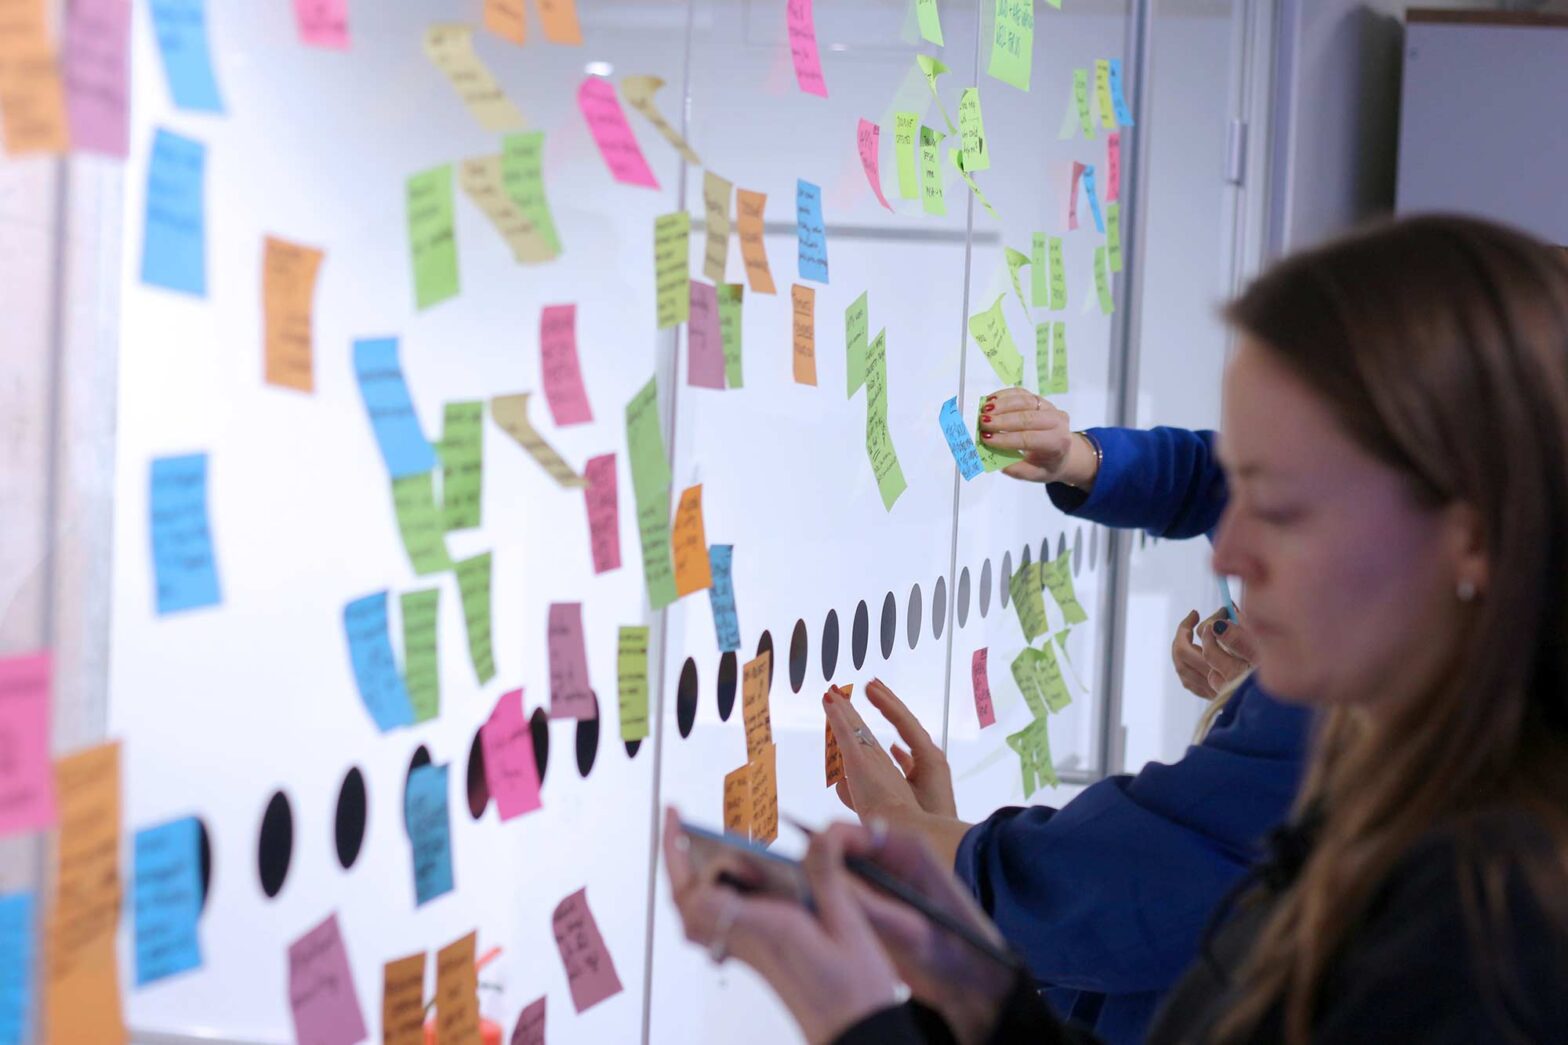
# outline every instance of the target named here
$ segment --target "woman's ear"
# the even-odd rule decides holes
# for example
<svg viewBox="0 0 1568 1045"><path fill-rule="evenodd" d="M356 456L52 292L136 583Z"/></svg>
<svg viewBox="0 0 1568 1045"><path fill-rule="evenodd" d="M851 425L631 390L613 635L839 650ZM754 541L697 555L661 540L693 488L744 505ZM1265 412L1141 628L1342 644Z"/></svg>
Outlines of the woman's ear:
<svg viewBox="0 0 1568 1045"><path fill-rule="evenodd" d="M1467 590L1473 593L1485 593L1489 587L1490 575L1490 558L1487 548L1484 521L1478 509L1466 502L1456 502L1445 509L1449 550L1456 590Z"/></svg>

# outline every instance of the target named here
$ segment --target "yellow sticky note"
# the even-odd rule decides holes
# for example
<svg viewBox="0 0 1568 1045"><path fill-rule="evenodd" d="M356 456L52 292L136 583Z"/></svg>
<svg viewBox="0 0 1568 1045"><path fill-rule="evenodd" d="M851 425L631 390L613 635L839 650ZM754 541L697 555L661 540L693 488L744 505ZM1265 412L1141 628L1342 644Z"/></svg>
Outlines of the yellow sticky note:
<svg viewBox="0 0 1568 1045"><path fill-rule="evenodd" d="M521 445L560 486L571 488L582 487L587 484L539 434L529 421L527 415L530 393L495 396L490 401L491 415L499 427Z"/></svg>
<svg viewBox="0 0 1568 1045"><path fill-rule="evenodd" d="M622 78L620 85L622 96L630 105L650 121L659 132L682 156L692 166L701 166L701 160L687 142L664 117L653 100L653 96L665 83L664 79L649 75L630 75Z"/></svg>
<svg viewBox="0 0 1568 1045"><path fill-rule="evenodd" d="M657 305L657 325L660 330L688 321L690 305L690 291L688 258L689 248L690 216L684 210L656 218L654 229L654 251Z"/></svg>
<svg viewBox="0 0 1568 1045"><path fill-rule="evenodd" d="M1118 127L1110 85L1110 64L1108 59L1097 59L1094 66L1095 89L1101 125L1104 129L1113 130Z"/></svg>
<svg viewBox="0 0 1568 1045"><path fill-rule="evenodd" d="M1021 385L1024 365L1022 356L1011 336L1001 307L1005 294L1000 294L991 307L970 317L968 323L969 332L980 347L997 376L1004 384L1012 386Z"/></svg>
<svg viewBox="0 0 1568 1045"><path fill-rule="evenodd" d="M793 375L796 383L815 386L817 382L815 353L814 312L815 288L794 284L792 290L793 334Z"/></svg>
<svg viewBox="0 0 1568 1045"><path fill-rule="evenodd" d="M742 705L748 760L753 759L767 746L772 743L772 737L769 701L769 691L771 676L771 651L764 650L758 657L746 663L742 669Z"/></svg>
<svg viewBox="0 0 1568 1045"><path fill-rule="evenodd" d="M1085 138L1092 138L1094 132L1089 93L1090 89L1088 69L1074 69L1073 89L1074 99L1082 132Z"/></svg>
<svg viewBox="0 0 1568 1045"><path fill-rule="evenodd" d="M506 187L502 156L487 156L464 160L459 168L458 181L465 194L481 211L507 243L515 259L521 263L539 263L551 260L559 254L558 247L552 244L546 233L518 204Z"/></svg>
<svg viewBox="0 0 1568 1045"><path fill-rule="evenodd" d="M996 0L994 7L994 23L990 56L987 73L1026 92L1030 87L1034 28L1034 0Z"/></svg>
<svg viewBox="0 0 1568 1045"><path fill-rule="evenodd" d="M1037 363L1041 395L1060 395L1068 392L1068 366L1065 322L1057 321L1037 324Z"/></svg>
<svg viewBox="0 0 1568 1045"><path fill-rule="evenodd" d="M927 41L938 46L943 46L944 42L938 6L938 0L916 0L916 8L919 27L922 38Z"/></svg>
<svg viewBox="0 0 1568 1045"><path fill-rule="evenodd" d="M707 229L704 256L704 274L714 283L723 283L725 278L731 229L730 214L730 201L732 190L732 183L710 171L705 171L703 193Z"/></svg>
<svg viewBox="0 0 1568 1045"><path fill-rule="evenodd" d="M959 129L964 169L971 172L990 168L990 161L987 140L984 130L978 87L968 87L962 91L959 107Z"/></svg>
<svg viewBox="0 0 1568 1045"><path fill-rule="evenodd" d="M1094 267L1094 274L1097 294L1102 313L1109 315L1114 311L1114 305L1108 269L1107 251L1104 246L1099 246L1095 248Z"/></svg>
<svg viewBox="0 0 1568 1045"><path fill-rule="evenodd" d="M319 250L270 237L264 239L263 282L265 361L265 379L268 384L309 392L314 390L313 359L313 304L318 271L323 255Z"/></svg>
<svg viewBox="0 0 1568 1045"><path fill-rule="evenodd" d="M777 291L771 275L764 242L764 217L766 194L739 189L736 194L738 233L749 287L753 293L773 294Z"/></svg>
<svg viewBox="0 0 1568 1045"><path fill-rule="evenodd" d="M880 331L868 348L865 384L867 395L866 445L868 457L886 510L890 511L907 486L892 440L888 417L887 364L886 329Z"/></svg>
<svg viewBox="0 0 1568 1045"><path fill-rule="evenodd" d="M429 27L425 37L425 50L428 57L446 76L465 105L484 129L493 132L520 131L524 126L524 119L519 109L505 94L496 78L473 50L472 27L460 24L440 24Z"/></svg>
<svg viewBox="0 0 1568 1045"><path fill-rule="evenodd" d="M918 114L911 112L897 112L895 116L895 149L897 161L900 197L904 199L915 199L920 197L920 186L915 160L915 148L919 125Z"/></svg>
<svg viewBox="0 0 1568 1045"><path fill-rule="evenodd" d="M1119 202L1114 201L1107 204L1106 213L1107 243L1107 254L1111 273L1122 271L1122 250L1120 209Z"/></svg>
<svg viewBox="0 0 1568 1045"><path fill-rule="evenodd" d="M712 587L712 575L702 510L702 484L696 484L683 491L677 508L671 541L676 581L677 595L683 596Z"/></svg>
<svg viewBox="0 0 1568 1045"><path fill-rule="evenodd" d="M1049 239L1049 251L1050 291L1049 306L1052 311L1064 310L1067 306L1067 288L1063 241L1062 237L1054 236Z"/></svg>

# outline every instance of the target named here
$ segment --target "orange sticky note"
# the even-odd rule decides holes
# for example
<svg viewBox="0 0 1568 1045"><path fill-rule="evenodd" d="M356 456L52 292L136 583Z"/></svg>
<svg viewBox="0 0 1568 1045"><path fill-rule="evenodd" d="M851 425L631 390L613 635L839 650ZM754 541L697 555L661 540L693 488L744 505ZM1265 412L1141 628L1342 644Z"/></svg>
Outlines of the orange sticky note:
<svg viewBox="0 0 1568 1045"><path fill-rule="evenodd" d="M120 746L114 741L57 760L55 770L59 819L57 892L48 923L46 996L49 1045L76 1045L83 1042L123 1045L126 1039L117 966L116 932L121 910L122 887L119 864L121 811L120 794Z"/></svg>
<svg viewBox="0 0 1568 1045"><path fill-rule="evenodd" d="M520 45L526 42L525 0L485 0L484 9L484 25L487 30L496 35Z"/></svg>
<svg viewBox="0 0 1568 1045"><path fill-rule="evenodd" d="M842 754L830 723L825 723L825 744L826 786L831 788L844 779ZM835 687L847 698L852 695L853 685Z"/></svg>
<svg viewBox="0 0 1568 1045"><path fill-rule="evenodd" d="M426 955L422 952L384 964L383 997L383 1045L424 1045L424 999L423 995Z"/></svg>
<svg viewBox="0 0 1568 1045"><path fill-rule="evenodd" d="M815 386L817 382L814 337L814 311L815 289L795 283L792 287L793 325L793 373L795 382Z"/></svg>
<svg viewBox="0 0 1568 1045"><path fill-rule="evenodd" d="M476 933L471 932L439 950L437 958L436 1014L436 1040L445 1045L482 1045L477 991L478 985L475 963Z"/></svg>
<svg viewBox="0 0 1568 1045"><path fill-rule="evenodd" d="M264 239L263 288L265 354L265 379L267 383L308 392L314 391L313 360L313 304L318 271L323 255L319 250L270 237Z"/></svg>
<svg viewBox="0 0 1568 1045"><path fill-rule="evenodd" d="M678 596L683 596L712 587L711 561L708 552L702 512L702 484L697 484L683 491L677 509L671 537Z"/></svg>
<svg viewBox="0 0 1568 1045"><path fill-rule="evenodd" d="M736 192L737 228L748 283L753 293L776 294L776 289L771 275L764 242L764 217L766 194L737 188Z"/></svg>
<svg viewBox="0 0 1568 1045"><path fill-rule="evenodd" d="M778 834L778 803L776 765L776 746L769 742L750 762L751 778L751 840L767 845L776 839Z"/></svg>
<svg viewBox="0 0 1568 1045"><path fill-rule="evenodd" d="M743 716L745 728L748 760L756 758L763 748L772 744L772 738L769 704L769 687L771 676L771 651L765 650L755 659L746 663L742 671Z"/></svg>
<svg viewBox="0 0 1568 1045"><path fill-rule="evenodd" d="M64 153L70 145L64 90L53 47L49 38L46 0L9 0L0 6L0 80L0 126L3 130L5 153L14 156L35 153Z"/></svg>
<svg viewBox="0 0 1568 1045"><path fill-rule="evenodd" d="M750 762L725 775L723 789L723 824L726 831L745 837L750 837L752 799L751 794L751 766Z"/></svg>
<svg viewBox="0 0 1568 1045"><path fill-rule="evenodd" d="M537 0L540 17L546 38L553 43L575 45L582 45L583 39L574 0Z"/></svg>

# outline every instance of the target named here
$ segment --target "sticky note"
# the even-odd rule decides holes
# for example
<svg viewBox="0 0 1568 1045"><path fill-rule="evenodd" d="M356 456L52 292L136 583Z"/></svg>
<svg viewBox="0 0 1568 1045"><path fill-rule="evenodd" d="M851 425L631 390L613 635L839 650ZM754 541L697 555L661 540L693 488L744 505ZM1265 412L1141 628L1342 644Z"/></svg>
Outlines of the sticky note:
<svg viewBox="0 0 1568 1045"><path fill-rule="evenodd" d="M452 166L447 164L411 176L406 180L405 207L416 303L421 310L456 296L459 291L459 278L454 218Z"/></svg>
<svg viewBox="0 0 1568 1045"><path fill-rule="evenodd" d="M1107 205L1106 219L1107 255L1110 273L1122 271L1122 253L1120 208L1118 202L1112 202Z"/></svg>
<svg viewBox="0 0 1568 1045"><path fill-rule="evenodd" d="M1094 69L1094 84L1101 126L1108 130L1115 130L1117 126L1116 116L1110 93L1109 62L1104 59L1096 59Z"/></svg>
<svg viewBox="0 0 1568 1045"><path fill-rule="evenodd" d="M712 579L702 511L702 484L696 484L684 490L678 503L671 540L677 590L679 597L711 587Z"/></svg>
<svg viewBox="0 0 1568 1045"><path fill-rule="evenodd" d="M1103 234L1105 230L1105 223L1097 192L1095 168L1091 165L1084 168L1082 175L1082 181L1097 231Z"/></svg>
<svg viewBox="0 0 1568 1045"><path fill-rule="evenodd" d="M1031 257L1007 246L1004 250L1004 256L1011 282L1020 303L1027 313L1029 306L1029 301L1025 298L1019 273L1022 268L1031 264Z"/></svg>
<svg viewBox="0 0 1568 1045"><path fill-rule="evenodd" d="M830 788L844 780L843 761L842 752L832 728L831 722L825 722L824 737L825 765L825 786ZM853 690L853 685L836 687L847 697L851 697Z"/></svg>
<svg viewBox="0 0 1568 1045"><path fill-rule="evenodd" d="M1062 321L1037 324L1037 364L1039 368L1041 395L1060 395L1069 392L1068 362L1066 332L1066 324ZM1046 344L1048 335L1050 343L1048 362Z"/></svg>
<svg viewBox="0 0 1568 1045"><path fill-rule="evenodd" d="M551 603L549 610L547 634L550 686L550 718L590 719L598 717L596 700L590 685L582 621L582 603Z"/></svg>
<svg viewBox="0 0 1568 1045"><path fill-rule="evenodd" d="M519 45L525 44L527 35L525 5L524 0L484 0L483 23L487 30L497 36Z"/></svg>
<svg viewBox="0 0 1568 1045"><path fill-rule="evenodd" d="M585 485L584 492L589 526L592 559L595 575L620 568L618 478L614 453L589 458L584 470Z"/></svg>
<svg viewBox="0 0 1568 1045"><path fill-rule="evenodd" d="M483 427L484 405L482 401L445 403L443 418L443 431L439 455L442 469L442 505L443 527L446 531L478 527L481 523L483 466Z"/></svg>
<svg viewBox="0 0 1568 1045"><path fill-rule="evenodd" d="M1079 224L1078 219L1078 203L1079 189L1086 169L1084 165L1075 161L1071 164L1070 189L1068 200L1067 220L1066 224L1069 230L1076 230Z"/></svg>
<svg viewBox="0 0 1568 1045"><path fill-rule="evenodd" d="M1062 237L1051 237L1049 241L1050 293L1050 309L1054 311L1064 310L1067 306L1067 289L1063 242Z"/></svg>
<svg viewBox="0 0 1568 1045"><path fill-rule="evenodd" d="M963 478L967 481L980 474L984 470L974 443L960 413L956 396L947 400L940 409L939 421L948 445Z"/></svg>
<svg viewBox="0 0 1568 1045"><path fill-rule="evenodd" d="M916 54L916 65L925 77L933 97L943 115L949 133L956 133L956 128L941 100L937 84L938 77L948 72L948 67L938 59L932 56L921 54Z"/></svg>
<svg viewBox="0 0 1568 1045"><path fill-rule="evenodd" d="M123 158L128 154L128 107L130 4L124 0L76 0L66 8L62 65L69 119L69 145L76 150ZM15 84L0 97L7 149L13 156L24 151L63 151L67 144L55 112L58 81L34 81L23 88L42 87L37 94L14 95ZM28 43L35 53L43 53L36 38ZM34 68L48 68L47 63L33 63ZM34 4L41 14L44 4Z"/></svg>
<svg viewBox="0 0 1568 1045"><path fill-rule="evenodd" d="M1085 138L1092 138L1094 134L1093 118L1091 113L1089 71L1083 68L1074 69L1073 88L1073 97L1080 127Z"/></svg>
<svg viewBox="0 0 1568 1045"><path fill-rule="evenodd" d="M507 158L492 155L463 160L458 168L458 181L464 193L508 244L515 260L522 264L535 264L553 260L560 252L559 244L540 189L533 212L526 211L508 186Z"/></svg>
<svg viewBox="0 0 1568 1045"><path fill-rule="evenodd" d="M1107 249L1104 245L1095 247L1094 266L1094 275L1097 295L1100 307L1102 313L1108 315L1114 312L1114 304L1108 268Z"/></svg>
<svg viewBox="0 0 1568 1045"><path fill-rule="evenodd" d="M1041 573L1041 562L1035 561L1019 569L1012 576L1009 585L1012 603L1027 641L1031 642L1047 630Z"/></svg>
<svg viewBox="0 0 1568 1045"><path fill-rule="evenodd" d="M825 98L829 95L821 69L818 45L815 32L812 0L786 0L788 38L798 86L802 92Z"/></svg>
<svg viewBox="0 0 1568 1045"><path fill-rule="evenodd" d="M495 676L491 627L492 552L485 552L453 564L459 588L471 661L478 682L483 685Z"/></svg>
<svg viewBox="0 0 1568 1045"><path fill-rule="evenodd" d="M709 592L718 649L722 652L738 651L740 647L740 635L732 572L733 545L714 545L709 548L709 558L712 580Z"/></svg>
<svg viewBox="0 0 1568 1045"><path fill-rule="evenodd" d="M1107 180L1106 197L1107 201L1118 201L1120 193L1121 141L1120 132L1116 131L1107 136Z"/></svg>
<svg viewBox="0 0 1568 1045"><path fill-rule="evenodd" d="M710 171L704 171L703 191L706 231L704 255L704 275L716 284L723 283L726 273L731 231L730 204L733 188L732 183Z"/></svg>
<svg viewBox="0 0 1568 1045"><path fill-rule="evenodd" d="M576 305L568 304L543 307L540 321L541 375L547 401L555 424L561 426L591 422L593 418L581 375L576 330Z"/></svg>
<svg viewBox="0 0 1568 1045"><path fill-rule="evenodd" d="M0 751L5 754L0 760L0 838L53 825L57 816L50 758L50 732L52 659L48 651L0 658Z"/></svg>
<svg viewBox="0 0 1568 1045"><path fill-rule="evenodd" d="M1131 126L1135 122L1125 99L1123 88L1122 71L1122 63L1120 59L1110 59L1108 83L1116 122L1123 126Z"/></svg>
<svg viewBox="0 0 1568 1045"><path fill-rule="evenodd" d="M314 391L312 314L317 275L323 255L320 250L270 237L264 238L263 257L264 373L266 383L308 392Z"/></svg>
<svg viewBox="0 0 1568 1045"><path fill-rule="evenodd" d="M17 1045L34 1040L30 1035L32 1027L35 959L36 901L33 891L0 892L0 1045Z"/></svg>
<svg viewBox="0 0 1568 1045"><path fill-rule="evenodd" d="M3 9L4 26L0 33L0 122L3 127L5 153L12 156L65 153L71 146L64 90L51 38L55 7L40 0L8 0Z"/></svg>
<svg viewBox="0 0 1568 1045"><path fill-rule="evenodd" d="M632 131L612 85L601 77L587 76L579 87L577 101L592 136L613 178L620 183L657 189L659 186Z"/></svg>
<svg viewBox="0 0 1568 1045"><path fill-rule="evenodd" d="M382 1018L382 1045L424 1045L424 987L426 955L422 952L385 963L383 971Z"/></svg>
<svg viewBox="0 0 1568 1045"><path fill-rule="evenodd" d="M989 686L987 668L988 648L981 648L973 651L971 667L974 703L980 729L995 724L995 713Z"/></svg>
<svg viewBox="0 0 1568 1045"><path fill-rule="evenodd" d="M324 1045L354 1045L367 1039L367 1032L343 938L335 913L290 945L288 950L289 990L296 1041Z"/></svg>
<svg viewBox="0 0 1568 1045"><path fill-rule="evenodd" d="M945 216L945 189L939 159L939 145L945 136L923 125L920 130L921 144L922 205L926 215Z"/></svg>
<svg viewBox="0 0 1568 1045"><path fill-rule="evenodd" d="M387 593L380 592L348 602L343 610L343 621L354 677L362 700L381 732L412 724L414 717L412 705L394 656L390 640L387 607Z"/></svg>
<svg viewBox="0 0 1568 1045"><path fill-rule="evenodd" d="M764 747L772 743L769 691L772 668L771 650L764 650L755 658L745 663L742 669L742 705L748 760L755 759Z"/></svg>
<svg viewBox="0 0 1568 1045"><path fill-rule="evenodd" d="M1024 794L1027 799L1044 783L1055 787L1059 782L1051 757L1047 724L1045 719L1036 719L1023 729L1007 737L1007 742L1020 757Z"/></svg>
<svg viewBox="0 0 1568 1045"><path fill-rule="evenodd" d="M749 762L725 775L723 783L723 811L722 822L725 831L749 839L751 824L751 765Z"/></svg>
<svg viewBox="0 0 1568 1045"><path fill-rule="evenodd" d="M698 280L690 280L689 288L688 336L687 341L688 382L689 386L723 390L726 386L725 360L717 299L717 289L711 284Z"/></svg>
<svg viewBox="0 0 1568 1045"><path fill-rule="evenodd" d="M205 169L206 149L203 143L160 128L156 130L147 172L144 233L140 275L142 283L202 297L207 295L205 237Z"/></svg>
<svg viewBox="0 0 1568 1045"><path fill-rule="evenodd" d="M222 114L224 108L213 70L206 13L207 0L149 0L155 36L157 40L171 97L177 109Z"/></svg>
<svg viewBox="0 0 1568 1045"><path fill-rule="evenodd" d="M394 338L357 339L354 343L354 363L357 382L387 469L394 479L431 470L437 465L437 455L420 427L398 357L398 341Z"/></svg>
<svg viewBox="0 0 1568 1045"><path fill-rule="evenodd" d="M674 569L671 552L670 505L670 490L666 487L640 499L637 504L638 522L644 569L644 576L650 604L656 610L674 602L677 597Z"/></svg>
<svg viewBox="0 0 1568 1045"><path fill-rule="evenodd" d="M974 444L984 471L988 473L1000 470L1022 459L1023 455L1022 451L993 448L990 443L982 438L978 418L984 404L982 400L981 407L977 409Z"/></svg>
<svg viewBox="0 0 1568 1045"><path fill-rule="evenodd" d="M137 831L134 838L134 881L133 898L136 982L139 987L200 967L202 961L197 931L202 899L202 887L199 865L199 826L195 817L185 817Z"/></svg>
<svg viewBox="0 0 1568 1045"><path fill-rule="evenodd" d="M559 902L552 915L552 928L565 970L575 1009L579 1013L620 992L622 988L610 954L590 909L584 887Z"/></svg>
<svg viewBox="0 0 1568 1045"><path fill-rule="evenodd" d="M793 342L793 375L795 383L815 386L817 382L816 371L814 320L815 289L795 283L792 287Z"/></svg>
<svg viewBox="0 0 1568 1045"><path fill-rule="evenodd" d="M879 203L887 210L893 210L884 194L880 183L879 154L880 126L861 117L858 122L857 137L858 150L864 171Z"/></svg>
<svg viewBox="0 0 1568 1045"><path fill-rule="evenodd" d="M431 720L438 715L440 708L438 632L440 588L402 593L400 600L403 638L405 686L416 723Z"/></svg>
<svg viewBox="0 0 1568 1045"><path fill-rule="evenodd" d="M751 761L751 797L750 832L752 840L767 845L778 837L778 802L776 756L776 746L770 742Z"/></svg>
<svg viewBox="0 0 1568 1045"><path fill-rule="evenodd" d="M863 291L845 311L847 375L847 397L851 397L865 383L866 359L868 347L868 293Z"/></svg>
<svg viewBox="0 0 1568 1045"><path fill-rule="evenodd" d="M448 793L449 765L424 764L415 768L408 774L404 800L405 823L411 843L416 905L420 906L452 891L454 887L452 866Z"/></svg>
<svg viewBox="0 0 1568 1045"><path fill-rule="evenodd" d="M347 0L294 0L295 17L299 38L304 45L329 49L344 50L349 49L349 35L347 15ZM488 24L490 16L490 2L487 6L486 19Z"/></svg>
<svg viewBox="0 0 1568 1045"><path fill-rule="evenodd" d="M424 48L427 56L446 77L464 104L484 130L494 133L521 130L525 124L522 114L515 104L508 98L493 74L473 50L472 27L461 24L438 24L428 27L424 39Z"/></svg>
<svg viewBox="0 0 1568 1045"><path fill-rule="evenodd" d="M869 345L866 372L867 407L866 441L867 453L885 510L889 511L907 486L891 437L888 419L887 369L886 362L886 332L884 328Z"/></svg>
<svg viewBox="0 0 1568 1045"><path fill-rule="evenodd" d="M962 90L959 106L959 129L964 169L969 172L990 168L990 158L983 122L978 87L969 87Z"/></svg>
<svg viewBox="0 0 1568 1045"><path fill-rule="evenodd" d="M915 157L915 148L919 125L919 114L912 112L896 112L895 117L895 142L900 198L910 200L918 199L920 195L920 186Z"/></svg>
<svg viewBox="0 0 1568 1045"><path fill-rule="evenodd" d="M764 213L767 194L738 189L736 197L737 205L737 226L748 284L753 293L772 294L777 292L771 275L764 242Z"/></svg>
<svg viewBox="0 0 1568 1045"><path fill-rule="evenodd" d="M626 438L636 501L642 502L655 492L668 489L673 481L666 454L659 414L656 378L651 378L628 403L625 409Z"/></svg>
<svg viewBox="0 0 1568 1045"><path fill-rule="evenodd" d="M938 46L944 45L937 0L916 0L916 12L921 35L923 39Z"/></svg>
<svg viewBox="0 0 1568 1045"><path fill-rule="evenodd" d="M656 288L657 327L663 329L686 322L689 317L689 273L688 262L690 217L684 210L656 218L654 229L654 253Z"/></svg>
<svg viewBox="0 0 1568 1045"><path fill-rule="evenodd" d="M536 0L538 11L547 40L555 44L581 45L583 41L575 0Z"/></svg>
<svg viewBox="0 0 1568 1045"><path fill-rule="evenodd" d="M1041 648L1033 651L1033 657L1036 675L1047 705L1052 713L1060 712L1071 703L1071 697L1063 677L1053 647L1046 642Z"/></svg>
<svg viewBox="0 0 1568 1045"><path fill-rule="evenodd" d="M742 388L743 384L743 342L742 313L745 284L720 284L717 289L720 331L723 348L726 385L732 389Z"/></svg>
<svg viewBox="0 0 1568 1045"><path fill-rule="evenodd" d="M539 434L527 418L530 392L492 397L490 402L491 416L498 426L526 450L551 478L564 487L577 488L584 485L584 481Z"/></svg>
<svg viewBox="0 0 1568 1045"><path fill-rule="evenodd" d="M829 282L825 228L821 205L821 191L818 185L802 180L797 180L796 211L797 215L798 267L800 278L823 283Z"/></svg>
<svg viewBox="0 0 1568 1045"><path fill-rule="evenodd" d="M208 510L208 455L202 453L155 459L150 463L149 522L158 615L162 615L219 604L222 600Z"/></svg>
<svg viewBox="0 0 1568 1045"><path fill-rule="evenodd" d="M1023 359L1011 336L1001 307L1005 294L998 296L991 307L970 317L968 321L969 332L981 349L999 379L1006 385L1022 385Z"/></svg>
<svg viewBox="0 0 1568 1045"><path fill-rule="evenodd" d="M437 954L435 1041L456 1045L471 1045L481 1040L477 969L475 964L476 932L471 932L441 948Z"/></svg>
<svg viewBox="0 0 1568 1045"><path fill-rule="evenodd" d="M541 808L540 783L531 727L523 709L523 691L519 689L504 693L481 728L480 738L484 757L484 771L490 794L496 803L499 819L505 821Z"/></svg>
<svg viewBox="0 0 1568 1045"><path fill-rule="evenodd" d="M1087 621L1087 613L1076 598L1072 574L1070 557L1063 555L1045 565L1042 575L1045 586L1051 593L1062 613L1065 621L1069 626Z"/></svg>
<svg viewBox="0 0 1568 1045"><path fill-rule="evenodd" d="M1044 308L1049 302L1049 292L1047 256L1047 238L1044 232L1035 232L1032 239L1032 250L1030 259L1031 271L1031 305Z"/></svg>
<svg viewBox="0 0 1568 1045"><path fill-rule="evenodd" d="M629 75L622 78L620 86L623 98L637 111L644 116L681 155L686 162L694 166L701 166L702 162L681 134L674 129L656 106L653 95L666 84L662 78L649 75ZM722 274L711 279L722 279Z"/></svg>
<svg viewBox="0 0 1568 1045"><path fill-rule="evenodd" d="M953 167L985 210L990 214L993 219L1000 220L999 215L984 194L979 186L964 168L961 152L949 151L949 159Z"/></svg>
<svg viewBox="0 0 1568 1045"><path fill-rule="evenodd" d="M514 1027L509 1045L545 1045L546 1015L546 996L541 996L523 1008Z"/></svg>
<svg viewBox="0 0 1568 1045"><path fill-rule="evenodd" d="M987 73L1023 91L1029 91L1032 60L1034 24L1033 0L994 0L994 27Z"/></svg>
<svg viewBox="0 0 1568 1045"><path fill-rule="evenodd" d="M432 473L421 473L391 480L394 510L402 541L416 575L425 576L447 570L452 566L445 542L446 527L442 507L436 502Z"/></svg>
<svg viewBox="0 0 1568 1045"><path fill-rule="evenodd" d="M1032 715L1037 719L1045 717L1048 713L1035 665L1035 656L1037 651L1031 648L1026 648L1015 657L1011 665L1011 673Z"/></svg>
<svg viewBox="0 0 1568 1045"><path fill-rule="evenodd" d="M503 187L528 223L523 229L526 234L521 243L513 245L520 261L530 262L559 256L563 249L549 206L543 181L544 131L533 131L504 136L501 162ZM535 246L536 240L542 242L548 254Z"/></svg>
<svg viewBox="0 0 1568 1045"><path fill-rule="evenodd" d="M648 714L649 696L649 677L648 660L650 641L650 629L646 626L621 626L618 632L617 663L618 692L621 735L624 742L645 739L649 734Z"/></svg>

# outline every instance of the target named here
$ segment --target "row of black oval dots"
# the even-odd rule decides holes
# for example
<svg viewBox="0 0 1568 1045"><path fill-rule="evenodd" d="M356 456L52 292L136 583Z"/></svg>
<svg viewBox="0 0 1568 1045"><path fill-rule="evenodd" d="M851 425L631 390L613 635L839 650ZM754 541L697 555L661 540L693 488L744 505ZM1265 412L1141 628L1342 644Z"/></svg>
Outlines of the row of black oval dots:
<svg viewBox="0 0 1568 1045"><path fill-rule="evenodd" d="M269 898L279 895L287 879L294 851L295 819L289 795L280 789L271 795L262 816L257 849L257 869L262 892ZM336 857L343 870L352 869L363 847L368 813L368 792L362 770L352 766L341 781L336 800L333 830ZM475 821L482 816L490 801L480 734L476 731L468 752L465 779L468 812ZM685 660L677 686L677 725L682 738L689 736L695 720L698 701L698 672L694 658ZM575 757L578 774L586 779L595 764L600 738L599 717L575 722ZM720 720L728 721L733 711L738 685L738 659L735 651L722 654L717 673L717 701ZM1057 536L1056 556L1071 553L1075 577L1086 567L1092 570L1099 553L1098 527L1090 527L1086 562L1082 527L1075 531L1070 550L1065 532ZM797 621L791 634L788 661L791 692L800 693L807 673L809 637L804 619ZM840 649L840 621L836 610L829 610L823 624L819 649L822 679L830 682L837 668ZM539 777L542 785L550 759L550 718L542 706L532 712L529 723ZM870 634L870 609L864 600L858 602L850 628L850 660L857 671L865 662ZM890 591L882 601L879 620L879 645L884 661L892 656L898 637L897 599ZM909 649L916 649L923 629L924 601L921 586L915 583L906 601L905 636ZM947 616L947 578L939 577L933 585L929 619L933 640L941 640ZM980 566L975 604L981 619L990 613L993 587L992 561L986 558ZM966 627L970 615L971 573L965 566L958 578L955 607L957 626ZM1014 561L1010 550L1000 560L996 591L1001 609L1007 609ZM200 824L203 905L211 872L211 853L205 824ZM433 761L429 749L421 743L412 753L405 776ZM770 630L762 631L756 655L775 650ZM1028 567L1034 550L1026 545L1019 554L1018 569ZM625 741L628 758L637 755L642 741ZM1048 537L1039 546L1039 555L1050 559L1051 543Z"/></svg>

